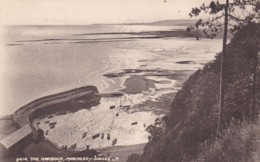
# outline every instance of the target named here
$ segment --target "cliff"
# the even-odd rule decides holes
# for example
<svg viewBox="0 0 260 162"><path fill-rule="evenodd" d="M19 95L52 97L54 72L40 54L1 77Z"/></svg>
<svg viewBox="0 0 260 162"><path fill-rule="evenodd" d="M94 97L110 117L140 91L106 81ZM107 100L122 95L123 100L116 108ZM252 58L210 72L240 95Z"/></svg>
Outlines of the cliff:
<svg viewBox="0 0 260 162"><path fill-rule="evenodd" d="M219 89L220 61L221 53L218 53L214 61L205 65L204 68L197 71L185 82L182 89L177 94L172 103L171 110L169 114L164 117L167 126L165 131L153 137L153 138L145 147L144 152L139 161L144 162L169 162L192 161L196 158L201 148L201 144L210 139L214 139L216 135L216 131L218 115ZM259 71L257 67L260 39L260 24L250 24L236 34L227 47L227 54L224 71L225 75L225 82L224 86L225 90L225 104L223 113L224 115L225 128L229 127L231 123L239 123L243 121L249 121L256 120L258 113L256 106L251 106L255 104L254 98L260 97L260 90L258 86L260 82Z"/></svg>

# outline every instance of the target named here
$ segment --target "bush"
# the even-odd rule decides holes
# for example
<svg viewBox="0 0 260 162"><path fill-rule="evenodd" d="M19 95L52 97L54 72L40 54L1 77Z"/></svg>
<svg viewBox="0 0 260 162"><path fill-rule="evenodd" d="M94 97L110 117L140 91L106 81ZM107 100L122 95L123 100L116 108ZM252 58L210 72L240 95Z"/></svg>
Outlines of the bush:
<svg viewBox="0 0 260 162"><path fill-rule="evenodd" d="M166 132L156 139L152 140L147 144L141 157L141 162L169 162L190 161L197 158L200 153L202 142L215 140L219 109L219 88L221 53L219 53L215 60L205 65L204 68L197 71L184 83L182 88L176 95L171 106L171 110L166 119ZM255 105L253 108L253 101L260 96L260 89L256 88L260 83L260 71L255 70L256 68L257 53L260 49L259 42L260 44L260 24L251 24L236 34L227 48L227 53L225 61L224 76L224 83L225 93L223 113L223 128L229 128L230 123L252 122L256 122L259 112ZM240 160L247 157L247 153L248 147L241 148L246 145L247 134L238 130L238 136L234 130L230 128L217 139L216 146L220 145L221 149L217 149L212 146L210 155L208 152L203 158L207 161L211 162L210 157L206 157L206 155L216 156L216 161L228 161L228 158L235 156ZM233 138L238 141L230 141L234 148L230 148L229 142L224 140L232 140ZM247 142L250 142L251 135L249 133ZM257 79L254 81L254 75ZM224 155L218 155L222 153ZM220 158L228 156L222 159Z"/></svg>
<svg viewBox="0 0 260 162"><path fill-rule="evenodd" d="M235 126L234 124L231 124L229 128L224 131L218 138L212 141L208 141L204 143L202 147L202 151L198 156L198 162L247 162L254 161L253 159L253 155L256 150L257 146L256 141L256 137L255 130L254 126L246 124L243 124L239 126Z"/></svg>
<svg viewBox="0 0 260 162"><path fill-rule="evenodd" d="M138 154L130 154L132 155L128 156L127 162L138 162L139 158L140 160L140 155Z"/></svg>

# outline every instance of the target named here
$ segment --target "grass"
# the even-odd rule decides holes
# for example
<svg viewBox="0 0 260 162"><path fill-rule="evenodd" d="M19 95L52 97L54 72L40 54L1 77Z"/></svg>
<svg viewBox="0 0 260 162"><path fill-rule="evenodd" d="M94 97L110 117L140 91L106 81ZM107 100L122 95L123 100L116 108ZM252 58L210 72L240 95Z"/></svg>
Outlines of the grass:
<svg viewBox="0 0 260 162"><path fill-rule="evenodd" d="M229 128L227 129L214 140L205 142L202 147L203 148L196 161L197 162L251 162L255 161L254 156L255 158L254 153L256 152L257 146L257 138L255 131L257 127L258 126L243 123L243 124L239 125L231 124Z"/></svg>

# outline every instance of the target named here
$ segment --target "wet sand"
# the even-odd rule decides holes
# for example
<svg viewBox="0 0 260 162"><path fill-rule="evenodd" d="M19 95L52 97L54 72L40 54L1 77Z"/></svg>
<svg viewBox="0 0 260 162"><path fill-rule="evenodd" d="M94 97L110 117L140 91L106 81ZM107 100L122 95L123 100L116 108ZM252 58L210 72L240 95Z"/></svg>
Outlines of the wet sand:
<svg viewBox="0 0 260 162"><path fill-rule="evenodd" d="M75 42L69 43L65 40L59 40L57 45L52 46L53 41L44 40L43 44L39 42L34 46L29 42L23 42L23 44L28 44L27 47L30 47L30 51L36 49L41 49L43 53L39 53L40 59L40 64L35 63L34 68L27 69L27 60L17 60L21 63L26 63L20 67L25 66L25 74L32 69L42 69L35 65L41 65L45 61L45 68L52 67L57 67L57 61L50 62L49 55L45 55L45 53L51 53L55 51L58 60L67 59L66 55L71 57L70 52L63 51L77 51L75 57L72 57L68 66L62 66L62 68L67 69L66 73L60 73L59 68L53 68L45 71L52 71L51 75L44 75L43 82L39 82L38 76L34 81L32 77L21 77L24 79L30 79L23 82L29 83L30 87L26 94L31 94L27 97L37 97L38 92L45 91L44 95L48 94L58 87L60 91L63 87L74 86L73 81L68 81L67 76L73 76L72 79L78 81L82 79L82 76L89 76L84 80L88 85L93 83L98 87L98 81L102 80L104 76L94 78L93 76L85 75L89 73L86 69L93 69L97 70L104 63L101 58L104 54L99 47L102 47L106 52L105 62L110 59L112 65L120 65L121 62L124 67L114 68L116 72L106 76L108 79L118 78L123 80L121 89L116 89L118 85L114 85L116 90L120 90L125 93L128 98L133 100L135 105L131 109L131 113L143 111L149 111L155 114L166 114L169 110L171 102L177 90L181 88L182 84L190 74L200 66L201 62L207 62L209 58L199 54L210 53L214 53L215 43L212 49L210 45L206 42L198 48L197 43L192 40L184 39L177 39L160 39L160 42L156 39L144 39L136 40L135 44L127 42L118 43L118 42L102 44L102 46L94 46L86 43L89 42ZM68 153L58 149L48 141L46 140L39 144L29 146L26 150L26 154L40 156L54 156L65 155ZM126 161L127 156L134 152L141 154L144 144L130 146L115 146L103 149L112 152L112 155L120 157L120 161ZM7 135L16 129L9 120L4 128L7 132L1 132L0 135ZM5 96L13 96L18 101L21 97L20 93L10 94ZM25 90L22 88L27 86L13 86L24 94ZM108 66L100 70L100 72L109 73L103 69L110 69L114 66L106 65ZM90 59L96 58L94 66L86 61ZM31 72L36 76L43 74L35 70ZM85 51L92 51L93 56L85 55ZM157 35L169 35L169 32L161 32ZM25 47L24 50L20 50L18 54L27 52ZM116 53L111 47L120 48ZM65 78L66 83L61 84L63 80L60 78ZM128 68L123 70L123 72L116 71L123 68ZM28 93L33 89L37 91L33 93ZM112 80L115 84L119 83L115 80ZM85 61L78 62L79 58ZM59 79L60 82L52 82ZM186 60L189 56L192 59ZM157 33L147 33L152 35ZM46 91L47 88L52 91ZM91 65L90 68L86 65ZM18 116L23 116L23 113ZM76 71L81 73L74 73ZM58 71L53 70L58 69Z"/></svg>
<svg viewBox="0 0 260 162"><path fill-rule="evenodd" d="M130 93L136 89L135 86L139 86L139 93L142 91L148 90L149 88L153 88L155 87L154 84L156 81L151 79L145 79L145 77L149 77L149 76L161 78L159 77L165 77L171 80L175 80L176 82L175 87L181 87L185 80L187 80L189 77L194 71L190 70L178 70L176 71L170 71L152 72L148 72L140 76L141 75L134 75L127 79L126 80L123 85L127 88L124 89L127 89L126 94L129 90ZM159 83L164 84L163 82L159 82Z"/></svg>
<svg viewBox="0 0 260 162"><path fill-rule="evenodd" d="M147 79L143 78L145 77L139 76L133 76L127 79L126 80L123 85L125 86L125 88L121 90L123 92L129 94L134 94L141 93L141 92L149 90L149 88L153 88L156 86L153 84L153 80Z"/></svg>
<svg viewBox="0 0 260 162"><path fill-rule="evenodd" d="M137 95L149 90L150 89L155 89L157 84L165 85L170 82L166 80L159 81L155 79L147 79L150 77L165 77L172 80L177 80L180 88L182 84L191 73L186 71L181 71L173 73L169 73L161 72L161 73L149 71L150 72L145 73L142 75L131 75L125 80L123 84L125 87L121 91L129 95ZM155 101L149 100L141 104L134 105L132 108L132 113L136 112L145 111L151 111L155 114L164 114L168 112L171 101L175 94L174 92L166 94L163 95ZM68 154L72 154L77 151L66 151L58 149L54 144L48 140L44 140L39 144L35 145L33 144L28 147L25 151L26 154L30 156L67 156ZM109 151L113 157L119 157L122 161L126 161L127 157L133 153L141 154L145 144L136 144L138 145L115 146L108 147L100 150L105 156ZM0 137L4 137L18 129L12 125L12 116L7 117L2 119L0 122L4 122L6 124L1 124L1 129L6 131L1 131ZM160 107L160 110L157 108Z"/></svg>

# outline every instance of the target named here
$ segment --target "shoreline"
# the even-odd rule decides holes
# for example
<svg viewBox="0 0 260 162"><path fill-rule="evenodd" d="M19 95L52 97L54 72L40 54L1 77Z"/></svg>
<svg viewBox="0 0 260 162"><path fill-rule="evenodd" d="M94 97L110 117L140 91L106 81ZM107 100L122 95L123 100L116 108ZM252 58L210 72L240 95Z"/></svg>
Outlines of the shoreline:
<svg viewBox="0 0 260 162"><path fill-rule="evenodd" d="M155 87L155 84L159 82L158 81L145 78L148 76L152 76L161 77L163 76L170 79L176 79L177 81L175 84L180 86L185 80L186 76L190 74L186 72L185 71L172 73L166 73L156 71L156 73L152 73L155 71L151 71L147 74L143 75L132 75L127 77L123 82L124 88L123 88L119 90L127 95L135 95L143 92ZM148 109L148 110L140 108L140 106L144 105L154 107L154 105L158 104L162 106L164 103L165 110L163 110L164 114L168 111L167 108L169 108L169 105L174 94L174 91L173 93L163 94L159 100L155 101L148 100L144 103L135 105L133 108L133 112L130 113L133 113L139 111L152 111L153 113L158 114L158 112L156 113L156 109L152 110L153 109ZM41 152L38 152L34 149L42 145L45 145L46 149L50 149L53 153L47 150L48 154L55 154L65 156L72 153L76 151L72 151L71 153L69 153L69 151L65 152L62 151L58 144L52 141L48 140L45 140L40 143L43 143L37 146L35 145L30 146L26 149L26 153L30 155L32 155L31 153L41 154ZM15 123L15 119L19 118L21 117L25 119L24 116L25 115L31 116L27 113L16 113L20 111L24 111L27 109L25 105L24 106L13 113L12 115L5 116L0 119L0 120L4 120L5 119L10 120ZM112 150L116 147L129 147L132 145L124 145L122 146L115 146L109 147L103 148L100 150ZM164 101L163 98L167 97L167 95L170 99L168 101ZM138 88L135 87L137 82L139 84ZM38 99L31 102L31 103L38 100L40 99ZM39 150L43 151L41 147ZM46 144L50 142L50 145ZM128 73L129 75L129 69L128 71L127 75ZM179 78L174 78L176 77L181 77ZM33 111L29 111L30 113ZM161 83L164 84L164 82Z"/></svg>
<svg viewBox="0 0 260 162"><path fill-rule="evenodd" d="M133 113L140 112L151 112L156 115L166 114L169 110L169 107L171 103L173 97L174 97L177 90L175 92L171 90L169 92L158 97L156 101L151 100L149 99L142 103L134 104L129 113L129 115ZM146 79L146 75L142 76L138 75L132 75L125 79L126 80L122 83L125 87L125 88L118 90L124 93L130 98L134 96L131 95L137 95L152 88L155 88L155 83L160 83L164 84L164 82L162 81L158 81L150 79ZM169 73L165 76L173 78L179 75L178 82L179 87L185 80L189 74L187 71L183 72L184 71L172 74ZM140 87L136 89L135 88L135 84L139 83L137 82L141 82ZM56 146L60 149L62 145L61 143L57 144L56 142ZM156 110L157 105L158 106L162 107L160 111ZM147 84L147 80L149 80L150 84ZM161 77L163 74L158 75ZM128 145L122 145L125 146L130 146ZM81 150L80 147L79 150Z"/></svg>
<svg viewBox="0 0 260 162"><path fill-rule="evenodd" d="M123 93L126 97L133 101L133 106L129 112L129 114L140 112L151 112L155 114L165 114L169 111L171 102L178 90L182 87L182 83L196 70L187 70L190 69L197 68L197 66L185 68L180 64L200 64L200 62L191 58L191 61L185 56L175 59L170 62L166 62L169 57L175 56L170 54L175 54L177 56L192 53L193 55L193 51L189 52L190 48L192 49L193 46L185 48L186 46L185 42L176 46L168 45L168 42L159 41L155 44L147 47L147 44L140 44L140 48L138 45L134 50L129 52L129 55L136 54L137 49L142 54L148 51L149 53L148 57L141 58L137 61L138 67L128 66L122 66L126 68L134 68L132 69L124 69L118 72L104 74L106 80L110 80L114 85L107 88L108 92L112 89L112 91L118 91ZM144 31L136 33L130 33L130 36L125 38L128 41L134 39L145 42L149 39L153 42L154 39L162 40L162 39L183 39L181 38L193 39L192 33L183 33L185 32L176 30L174 31ZM27 155L32 156L42 154L46 154L43 156L51 156L60 155L65 156L69 154L55 145L55 140L54 142L47 139L36 145L29 146L25 151ZM19 109L20 113L16 114L17 110L10 116L6 118L7 123L14 122L12 126L7 126L11 131L12 127L16 130L27 122L32 123L34 117L30 117L33 112L35 104L30 108L28 104ZM73 45L81 46L82 43L91 43L102 42L101 37L100 41L84 39L76 39L72 41ZM63 43L67 39L55 41L55 39L41 39L43 40L35 39L40 44ZM131 144L124 146L116 146L103 148L109 150L116 150L116 148L131 148ZM26 39L20 39L25 41L20 45L26 45L34 42L34 40ZM111 39L105 38L104 42L109 41L123 41L122 38ZM118 44L119 48L122 45L122 50L127 49L131 46L126 46L123 44ZM54 111L49 111L49 113L57 113L59 106L57 106ZM168 68L173 64L175 64L174 68ZM84 105L80 109L70 112L74 113L81 109ZM134 59L129 63L133 63L137 60ZM128 61L127 58L122 57L122 59ZM132 146L135 147L139 147L139 144ZM142 145L145 146L145 144L140 144L140 149ZM153 59L153 54L157 55ZM72 70L73 74L77 70ZM94 83L98 88L98 83ZM72 107L70 102L68 107ZM36 118L40 113L36 113ZM53 48L48 48L52 51L53 51ZM119 50L119 54L117 57L121 56ZM116 153L121 152L118 149ZM136 34L141 36L135 37ZM78 64L74 64L79 68ZM107 83L109 86L113 84ZM59 107L63 107L67 103ZM143 46L146 47L143 51ZM121 34L116 32L115 34ZM72 40L70 37L68 40ZM185 70L179 70L181 69L187 69ZM49 83L48 87L51 87ZM45 105L42 107L51 105Z"/></svg>

